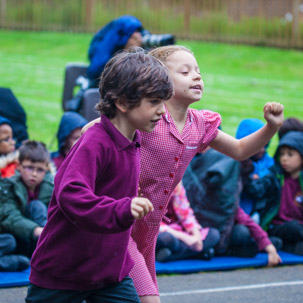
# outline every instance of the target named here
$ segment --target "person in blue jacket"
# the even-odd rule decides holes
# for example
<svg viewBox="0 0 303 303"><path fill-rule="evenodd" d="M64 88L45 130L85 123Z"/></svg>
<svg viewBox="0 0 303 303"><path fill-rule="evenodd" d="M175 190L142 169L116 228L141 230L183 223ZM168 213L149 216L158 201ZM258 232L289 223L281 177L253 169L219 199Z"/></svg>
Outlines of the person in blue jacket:
<svg viewBox="0 0 303 303"><path fill-rule="evenodd" d="M260 151L248 159L241 161L241 173L243 179L248 178L258 179L263 177L269 172L269 168L274 165L274 159L267 153L267 149L269 144L260 149ZM256 223L260 224L260 216L259 212L262 207L262 201L260 202L254 197L248 195L245 188L243 188L240 201L240 205L245 212L251 216ZM241 121L237 129L236 136L237 139L240 139L249 135L255 132L264 126L264 124L261 120L253 118L245 119ZM244 179L244 183L246 183Z"/></svg>
<svg viewBox="0 0 303 303"><path fill-rule="evenodd" d="M152 34L142 26L141 21L135 17L130 15L125 15L117 18L108 23L95 34L89 46L88 55L90 63L87 71L87 75L90 81L90 87L97 87L100 79L101 74L107 61L118 51L125 50L132 46L138 46L147 49L158 46L174 44L175 40L174 36L170 34L162 34L158 35Z"/></svg>
<svg viewBox="0 0 303 303"><path fill-rule="evenodd" d="M108 61L117 51L122 50L130 46L142 46L142 36L141 32L143 29L141 22L135 17L126 15L113 20L98 31L93 38L90 44L88 54L90 63L87 71L87 75L92 83L91 87L92 86L97 86L100 79L101 72L103 71L105 65Z"/></svg>
<svg viewBox="0 0 303 303"><path fill-rule="evenodd" d="M79 112L84 94L87 88L97 88L99 83L100 77L107 62L119 51L126 50L131 47L141 47L144 49L148 49L159 46L169 45L175 43L175 37L171 34L152 34L142 26L141 21L135 17L130 15L123 15L111 21L99 30L92 39L89 46L88 53L89 65L86 73L87 75L87 79L81 76L76 79L76 83L80 88L76 96L69 100L66 103L67 110Z"/></svg>

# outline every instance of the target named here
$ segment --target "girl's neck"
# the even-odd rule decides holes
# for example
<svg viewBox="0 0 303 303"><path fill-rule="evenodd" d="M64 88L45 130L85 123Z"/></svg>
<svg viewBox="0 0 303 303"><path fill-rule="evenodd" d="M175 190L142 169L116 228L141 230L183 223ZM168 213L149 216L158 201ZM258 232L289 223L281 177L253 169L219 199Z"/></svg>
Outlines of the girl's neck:
<svg viewBox="0 0 303 303"><path fill-rule="evenodd" d="M177 128L180 134L182 134L183 128L184 128L187 117L188 110L188 106L171 101L173 100L169 100L166 102L166 106Z"/></svg>

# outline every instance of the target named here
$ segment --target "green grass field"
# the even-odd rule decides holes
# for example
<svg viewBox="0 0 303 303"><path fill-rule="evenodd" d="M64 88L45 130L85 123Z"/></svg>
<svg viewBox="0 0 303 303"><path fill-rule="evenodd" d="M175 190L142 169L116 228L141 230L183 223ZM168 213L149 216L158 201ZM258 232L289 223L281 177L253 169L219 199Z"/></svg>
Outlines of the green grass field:
<svg viewBox="0 0 303 303"><path fill-rule="evenodd" d="M285 117L293 116L303 119L303 107L301 103L303 99L303 52L268 48L187 41L178 41L178 43L190 47L194 52L198 61L205 85L204 95L201 101L192 106L196 108L217 111L222 115L222 128L226 132L234 136L238 123L245 118L256 118L263 119L263 106L266 101L279 101L285 106ZM43 141L49 145L55 136L62 113L61 103L65 65L70 62L87 62L87 51L92 35L88 34L41 32L0 31L0 87L10 87L24 108L27 114L27 121L30 138ZM272 141L269 152L273 155L277 142L276 136ZM56 149L56 143L51 146L52 151Z"/></svg>

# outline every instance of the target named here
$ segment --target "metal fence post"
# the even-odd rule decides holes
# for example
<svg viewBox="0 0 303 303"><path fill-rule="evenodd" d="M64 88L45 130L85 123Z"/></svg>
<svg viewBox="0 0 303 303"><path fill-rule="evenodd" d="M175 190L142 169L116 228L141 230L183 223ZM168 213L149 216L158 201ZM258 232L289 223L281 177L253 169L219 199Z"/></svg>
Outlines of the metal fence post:
<svg viewBox="0 0 303 303"><path fill-rule="evenodd" d="M1 24L2 22L5 23L6 15L6 3L7 1L5 0L1 0L1 7L0 5L1 9L1 14L0 12L1 20Z"/></svg>
<svg viewBox="0 0 303 303"><path fill-rule="evenodd" d="M293 17L292 24L292 45L295 46L299 45L300 28L299 19L299 15L300 13L299 8L300 4L300 0L293 0L292 3L292 13Z"/></svg>
<svg viewBox="0 0 303 303"><path fill-rule="evenodd" d="M90 30L92 22L92 14L95 4L95 0L85 0L85 24L86 30Z"/></svg>

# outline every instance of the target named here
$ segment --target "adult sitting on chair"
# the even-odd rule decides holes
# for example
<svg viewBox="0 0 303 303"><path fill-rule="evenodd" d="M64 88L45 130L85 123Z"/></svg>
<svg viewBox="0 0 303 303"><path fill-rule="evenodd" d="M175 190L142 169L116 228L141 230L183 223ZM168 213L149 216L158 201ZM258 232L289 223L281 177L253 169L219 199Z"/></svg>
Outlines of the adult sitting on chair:
<svg viewBox="0 0 303 303"><path fill-rule="evenodd" d="M80 86L80 90L76 96L67 102L67 110L79 111L84 93L87 88L91 88L98 87L100 76L108 60L116 53L124 49L126 49L132 46L138 46L147 49L158 46L173 44L175 43L175 39L173 35L169 34L158 35L152 34L143 27L140 20L133 16L127 15L115 19L108 23L95 34L89 46L88 55L90 63L87 70L88 81L83 76L76 80L76 84Z"/></svg>
<svg viewBox="0 0 303 303"><path fill-rule="evenodd" d="M113 20L96 33L91 42L88 53L90 64L87 71L87 76L91 82L90 87L98 87L99 78L108 60L118 51L129 48L131 46L142 46L142 36L141 32L143 29L141 22L135 17L126 15Z"/></svg>

